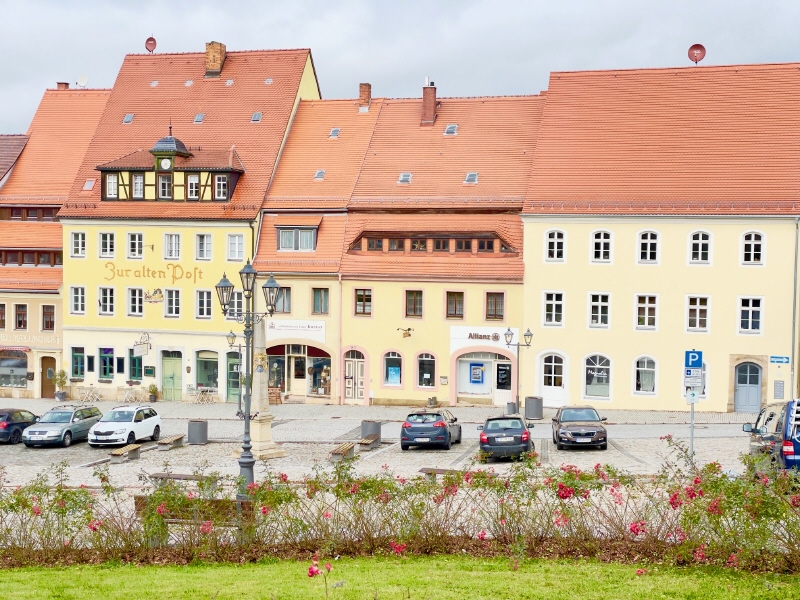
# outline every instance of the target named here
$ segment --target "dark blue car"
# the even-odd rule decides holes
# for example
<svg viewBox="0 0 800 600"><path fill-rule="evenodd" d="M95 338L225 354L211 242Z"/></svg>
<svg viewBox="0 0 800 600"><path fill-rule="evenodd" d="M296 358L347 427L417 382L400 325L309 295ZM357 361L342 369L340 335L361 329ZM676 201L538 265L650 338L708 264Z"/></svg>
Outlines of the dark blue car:
<svg viewBox="0 0 800 600"><path fill-rule="evenodd" d="M800 421L800 402L793 400L779 402L766 405L759 414L754 424L747 423L743 425L743 431L750 433L750 455L756 458L768 459L776 466L783 469L800 468L800 429L798 425Z"/></svg>
<svg viewBox="0 0 800 600"><path fill-rule="evenodd" d="M8 408L10 409L0 409L0 442L5 442L13 444L17 444L21 441L22 431L27 427L37 422L38 418L30 412L22 409Z"/></svg>

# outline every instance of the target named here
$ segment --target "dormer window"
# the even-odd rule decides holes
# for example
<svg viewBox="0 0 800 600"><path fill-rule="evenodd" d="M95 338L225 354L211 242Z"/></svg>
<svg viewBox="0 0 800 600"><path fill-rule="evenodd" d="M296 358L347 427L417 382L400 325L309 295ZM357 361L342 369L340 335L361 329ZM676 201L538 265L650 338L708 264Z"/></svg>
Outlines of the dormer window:
<svg viewBox="0 0 800 600"><path fill-rule="evenodd" d="M397 183L400 184L410 184L412 177L412 173L408 172L404 172L400 173L399 178Z"/></svg>
<svg viewBox="0 0 800 600"><path fill-rule="evenodd" d="M314 251L316 243L316 229L280 228L278 231L279 250L288 251Z"/></svg>
<svg viewBox="0 0 800 600"><path fill-rule="evenodd" d="M200 175L195 173L186 175L187 181L187 200L199 200L200 182Z"/></svg>
<svg viewBox="0 0 800 600"><path fill-rule="evenodd" d="M144 173L134 173L131 175L132 187L132 197L135 199L144 199Z"/></svg>
<svg viewBox="0 0 800 600"><path fill-rule="evenodd" d="M443 135L448 136L453 136L457 135L458 124L448 124L446 127Z"/></svg>
<svg viewBox="0 0 800 600"><path fill-rule="evenodd" d="M124 116L122 123L124 124L128 124L132 123L134 117L134 113L129 113Z"/></svg>
<svg viewBox="0 0 800 600"><path fill-rule="evenodd" d="M159 174L158 179L158 187L159 199L172 199L172 174Z"/></svg>
<svg viewBox="0 0 800 600"><path fill-rule="evenodd" d="M336 127L330 130L329 138L338 138L340 133L340 128Z"/></svg>
<svg viewBox="0 0 800 600"><path fill-rule="evenodd" d="M315 173L314 180L324 180L326 171L324 170L317 170Z"/></svg>
<svg viewBox="0 0 800 600"><path fill-rule="evenodd" d="M116 199L118 196L118 175L115 173L110 173L106 175L106 197Z"/></svg>
<svg viewBox="0 0 800 600"><path fill-rule="evenodd" d="M476 172L468 172L465 177L464 184L477 184L478 182L478 173Z"/></svg>
<svg viewBox="0 0 800 600"><path fill-rule="evenodd" d="M215 175L215 193L214 200L228 200L228 175Z"/></svg>
<svg viewBox="0 0 800 600"><path fill-rule="evenodd" d="M202 123L204 119L204 113L197 113L194 118L194 123Z"/></svg>

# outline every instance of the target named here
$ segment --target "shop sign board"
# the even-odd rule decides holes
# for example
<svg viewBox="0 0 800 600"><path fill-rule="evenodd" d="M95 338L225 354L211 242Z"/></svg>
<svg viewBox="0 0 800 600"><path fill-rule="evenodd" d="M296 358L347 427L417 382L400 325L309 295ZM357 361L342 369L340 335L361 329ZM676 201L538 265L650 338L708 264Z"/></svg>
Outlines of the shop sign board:
<svg viewBox="0 0 800 600"><path fill-rule="evenodd" d="M450 326L450 350L452 354L462 349L479 346L490 347L496 348L499 353L515 356L517 350L516 346L507 347L504 336L508 328L506 327L492 327ZM514 334L513 343L519 342L519 328L510 328Z"/></svg>
<svg viewBox="0 0 800 600"><path fill-rule="evenodd" d="M307 320L277 319L271 318L267 320L266 331L266 338L268 342L278 342L284 339L291 338L302 339L325 344L325 321L321 320Z"/></svg>

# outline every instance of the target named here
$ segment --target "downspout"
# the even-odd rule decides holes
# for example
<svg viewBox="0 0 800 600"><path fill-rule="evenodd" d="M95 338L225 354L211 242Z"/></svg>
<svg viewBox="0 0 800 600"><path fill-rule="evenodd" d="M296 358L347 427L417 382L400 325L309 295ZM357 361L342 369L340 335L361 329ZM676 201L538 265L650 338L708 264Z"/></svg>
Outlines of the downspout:
<svg viewBox="0 0 800 600"><path fill-rule="evenodd" d="M791 356L790 375L792 400L797 396L795 386L795 355L796 333L797 299L798 271L798 238L800 217L795 217L795 246L794 250L793 295L792 328L792 339Z"/></svg>
<svg viewBox="0 0 800 600"><path fill-rule="evenodd" d="M343 361L342 344L343 301L342 284L342 277L340 269L338 274L339 292L339 304L340 310L338 328L338 357L337 361ZM344 385L344 366L342 362L339 362L339 371L340 375L339 382L339 404L344 405L344 398L342 386Z"/></svg>
<svg viewBox="0 0 800 600"><path fill-rule="evenodd" d="M251 230L251 263L255 256L256 241L254 229L254 221L249 221L249 226Z"/></svg>

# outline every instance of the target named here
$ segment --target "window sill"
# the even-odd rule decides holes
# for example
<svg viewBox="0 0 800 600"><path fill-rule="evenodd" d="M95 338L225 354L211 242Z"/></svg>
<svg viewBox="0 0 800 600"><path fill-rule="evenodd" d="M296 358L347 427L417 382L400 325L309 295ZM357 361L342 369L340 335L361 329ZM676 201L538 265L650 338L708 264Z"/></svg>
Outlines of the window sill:
<svg viewBox="0 0 800 600"><path fill-rule="evenodd" d="M591 260L590 262L593 264L611 264L611 260Z"/></svg>
<svg viewBox="0 0 800 600"><path fill-rule="evenodd" d="M711 264L710 261L690 261L689 264L693 266L707 266Z"/></svg>
<svg viewBox="0 0 800 600"><path fill-rule="evenodd" d="M201 261L210 261L213 260L209 257L198 257L194 260Z"/></svg>
<svg viewBox="0 0 800 600"><path fill-rule="evenodd" d="M544 262L549 263L565 263L565 260L563 259L551 258L546 258L544 261Z"/></svg>
<svg viewBox="0 0 800 600"><path fill-rule="evenodd" d="M656 331L656 327L654 326L643 326L637 325L635 329L638 331Z"/></svg>
<svg viewBox="0 0 800 600"><path fill-rule="evenodd" d="M135 256L128 255L126 258L129 260L143 260L143 255Z"/></svg>
<svg viewBox="0 0 800 600"><path fill-rule="evenodd" d="M639 391L634 391L634 395L636 396L655 397L658 395L655 391L651 392Z"/></svg>
<svg viewBox="0 0 800 600"><path fill-rule="evenodd" d="M763 331L759 330L739 330L738 334L745 335L761 335Z"/></svg>
<svg viewBox="0 0 800 600"><path fill-rule="evenodd" d="M68 380L72 383L79 383L84 382L84 379L82 378L71 378Z"/></svg>
<svg viewBox="0 0 800 600"><path fill-rule="evenodd" d="M355 313L354 316L357 317L370 317L373 315L370 313Z"/></svg>
<svg viewBox="0 0 800 600"><path fill-rule="evenodd" d="M127 317L139 318L143 317L143 313L129 313L128 312Z"/></svg>
<svg viewBox="0 0 800 600"><path fill-rule="evenodd" d="M707 329L695 329L687 328L687 333L707 333L710 331Z"/></svg>
<svg viewBox="0 0 800 600"><path fill-rule="evenodd" d="M313 315L324 316L330 315L329 314L329 312L312 312Z"/></svg>
<svg viewBox="0 0 800 600"><path fill-rule="evenodd" d="M741 263L741 266L764 266L764 263L762 262L745 262Z"/></svg>
<svg viewBox="0 0 800 600"><path fill-rule="evenodd" d="M451 315L447 315L446 318L450 320L462 320L464 319L463 315L461 316Z"/></svg>
<svg viewBox="0 0 800 600"><path fill-rule="evenodd" d="M545 327L562 327L564 326L563 323L559 322L560 323L547 323L543 323L544 328Z"/></svg>
<svg viewBox="0 0 800 600"><path fill-rule="evenodd" d="M608 329L610 328L609 325L597 324L591 324L590 323L589 328L594 329Z"/></svg>
<svg viewBox="0 0 800 600"><path fill-rule="evenodd" d="M180 315L165 315L164 318L171 319L176 319L180 318Z"/></svg>
<svg viewBox="0 0 800 600"><path fill-rule="evenodd" d="M211 315L203 316L205 315L196 315L195 318L199 320L209 320L212 318ZM232 319L231 319L229 320L234 320Z"/></svg>
<svg viewBox="0 0 800 600"><path fill-rule="evenodd" d="M99 378L98 381L98 383L113 383L113 379L103 378Z"/></svg>

